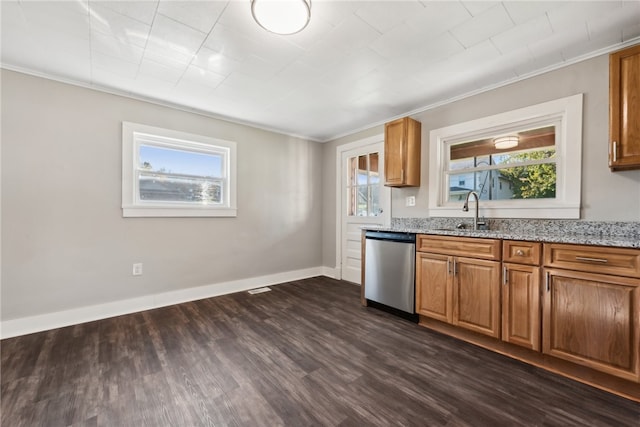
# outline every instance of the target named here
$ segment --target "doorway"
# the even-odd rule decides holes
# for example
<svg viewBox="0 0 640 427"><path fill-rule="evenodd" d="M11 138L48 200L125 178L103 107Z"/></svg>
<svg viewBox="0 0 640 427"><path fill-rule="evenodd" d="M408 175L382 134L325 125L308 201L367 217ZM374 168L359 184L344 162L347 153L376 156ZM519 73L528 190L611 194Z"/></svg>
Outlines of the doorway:
<svg viewBox="0 0 640 427"><path fill-rule="evenodd" d="M340 267L341 279L360 284L361 280L362 256L362 226L385 226L390 224L390 189L384 186L383 166L384 164L383 135L376 137L350 144L338 152L338 170L339 202L337 206L339 212L338 219L339 236L337 248L337 257Z"/></svg>

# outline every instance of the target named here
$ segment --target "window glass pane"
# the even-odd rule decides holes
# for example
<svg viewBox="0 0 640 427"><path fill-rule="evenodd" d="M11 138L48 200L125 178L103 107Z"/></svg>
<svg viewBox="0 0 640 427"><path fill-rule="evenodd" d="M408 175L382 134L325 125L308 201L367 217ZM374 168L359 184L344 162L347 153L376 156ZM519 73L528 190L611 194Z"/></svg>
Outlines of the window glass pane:
<svg viewBox="0 0 640 427"><path fill-rule="evenodd" d="M222 203L222 188L223 184L221 180L171 175L171 174L142 171L139 174L139 191L140 200L145 201L165 201L210 204L217 204Z"/></svg>
<svg viewBox="0 0 640 427"><path fill-rule="evenodd" d="M547 163L545 164L513 167L496 171L499 177L511 185L513 194L512 199L529 199L552 198L556 198L556 186L557 176L555 163Z"/></svg>
<svg viewBox="0 0 640 427"><path fill-rule="evenodd" d="M528 161L535 160L539 160L550 159L555 157L556 153L555 147L549 147L542 150L538 150L522 152L509 153L500 155L496 155L492 156L493 164L509 164L522 163Z"/></svg>
<svg viewBox="0 0 640 427"><path fill-rule="evenodd" d="M357 186L357 216L368 216L368 186Z"/></svg>
<svg viewBox="0 0 640 427"><path fill-rule="evenodd" d="M555 124L511 133L505 135L454 144L449 147L449 192L448 201L453 202L463 200L469 191L476 191L481 200L507 200L533 198L554 198L556 182L555 162L556 158L555 135ZM528 162L546 161L540 165L524 165ZM496 169L499 165L509 166L504 169Z"/></svg>
<svg viewBox="0 0 640 427"><path fill-rule="evenodd" d="M475 167L475 159L473 158L466 158L462 159L450 160L449 169L453 171L456 170L466 169L470 169Z"/></svg>
<svg viewBox="0 0 640 427"><path fill-rule="evenodd" d="M379 153L369 153L369 184L376 184L380 182L379 175Z"/></svg>
<svg viewBox="0 0 640 427"><path fill-rule="evenodd" d="M209 153L205 153L147 145L140 145L139 154L139 165L140 169L156 172L170 173L176 175L184 175L206 177L222 177L223 156L221 154Z"/></svg>
<svg viewBox="0 0 640 427"><path fill-rule="evenodd" d="M356 157L351 157L348 162L348 179L349 185L354 186L352 185L357 185L357 179L356 181L357 176L358 162L358 158Z"/></svg>
<svg viewBox="0 0 640 427"><path fill-rule="evenodd" d="M483 192L483 189L487 189L487 184L490 179L490 171L484 171L482 172L469 172L458 174L453 174L449 176L449 201L457 201L464 200L468 191L476 191L479 195L481 199L488 199L489 195L488 191Z"/></svg>
<svg viewBox="0 0 640 427"><path fill-rule="evenodd" d="M358 173L357 184L360 185L366 185L367 183L368 168L367 161L367 155L363 155L358 157Z"/></svg>
<svg viewBox="0 0 640 427"><path fill-rule="evenodd" d="M348 187L347 190L347 212L348 216L354 216L356 215L357 207L357 187Z"/></svg>
<svg viewBox="0 0 640 427"><path fill-rule="evenodd" d="M380 185L371 185L370 188L370 197L369 206L370 210L369 212L369 216L377 216L381 214L380 207L379 195L380 191Z"/></svg>
<svg viewBox="0 0 640 427"><path fill-rule="evenodd" d="M481 200L505 200L539 198L556 198L556 167L555 163L512 167L503 169L462 173L449 175L449 202L463 201L469 191L476 191L479 195Z"/></svg>

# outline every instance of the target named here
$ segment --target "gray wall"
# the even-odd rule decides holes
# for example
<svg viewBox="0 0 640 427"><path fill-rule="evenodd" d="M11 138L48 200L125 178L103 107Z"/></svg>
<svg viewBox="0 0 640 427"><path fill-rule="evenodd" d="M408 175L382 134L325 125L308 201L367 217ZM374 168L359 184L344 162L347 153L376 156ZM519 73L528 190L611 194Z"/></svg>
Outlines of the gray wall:
<svg viewBox="0 0 640 427"><path fill-rule="evenodd" d="M582 159L581 218L587 220L599 220L640 221L640 170L611 173L607 165L608 134L608 54L598 57L438 107L411 116L422 123L421 187L413 189L392 189L392 217L427 217L429 187L428 180L428 157L429 131L435 129L584 92L583 117L583 146ZM328 193L336 184L335 158L337 146L383 132L382 125L372 129L327 143L324 147L324 176L325 195L323 209L323 226L325 230L335 227L335 197ZM325 266L335 266L335 234L324 233L323 246L323 260ZM416 207L405 207L405 197L416 195Z"/></svg>
<svg viewBox="0 0 640 427"><path fill-rule="evenodd" d="M2 74L2 320L6 320L228 281L321 266L322 145L140 101L4 70ZM238 149L238 218L123 218L121 211L121 121L129 121L236 141ZM144 276L133 277L131 271L133 262L144 262Z"/></svg>
<svg viewBox="0 0 640 427"><path fill-rule="evenodd" d="M335 267L336 188L335 147L384 132L381 125L322 145L165 107L2 70L2 320L6 320L239 279L320 266ZM393 189L393 217L425 217L428 200L428 138L429 130L584 92L582 180L582 219L640 221L640 171L611 173L607 166L608 114L608 59L605 55L414 115L423 125L422 186L417 189ZM121 152L120 125L123 120L238 141L238 218L162 218L150 219L122 218L120 206ZM144 262L144 276L131 277L131 264ZM415 194L418 204L413 208L404 207L404 197Z"/></svg>

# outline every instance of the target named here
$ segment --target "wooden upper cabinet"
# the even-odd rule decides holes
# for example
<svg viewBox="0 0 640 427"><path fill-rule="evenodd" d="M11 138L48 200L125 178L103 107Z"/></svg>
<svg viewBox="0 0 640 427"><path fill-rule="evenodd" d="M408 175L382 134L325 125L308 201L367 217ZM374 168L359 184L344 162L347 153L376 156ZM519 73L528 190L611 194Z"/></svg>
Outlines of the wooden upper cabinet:
<svg viewBox="0 0 640 427"><path fill-rule="evenodd" d="M400 187L420 186L420 167L421 145L421 123L408 117L406 117L385 124L385 136L384 149L385 157L384 166L385 186Z"/></svg>
<svg viewBox="0 0 640 427"><path fill-rule="evenodd" d="M640 168L640 44L611 54L610 59L610 117L609 166L614 171Z"/></svg>

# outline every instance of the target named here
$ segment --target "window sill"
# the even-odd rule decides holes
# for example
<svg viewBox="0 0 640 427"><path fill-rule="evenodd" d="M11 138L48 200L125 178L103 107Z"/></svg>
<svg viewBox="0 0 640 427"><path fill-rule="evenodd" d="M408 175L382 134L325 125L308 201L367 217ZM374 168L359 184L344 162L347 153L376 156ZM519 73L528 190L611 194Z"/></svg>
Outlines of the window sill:
<svg viewBox="0 0 640 427"><path fill-rule="evenodd" d="M237 217L237 208L177 208L155 207L123 207L123 217Z"/></svg>

